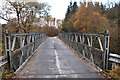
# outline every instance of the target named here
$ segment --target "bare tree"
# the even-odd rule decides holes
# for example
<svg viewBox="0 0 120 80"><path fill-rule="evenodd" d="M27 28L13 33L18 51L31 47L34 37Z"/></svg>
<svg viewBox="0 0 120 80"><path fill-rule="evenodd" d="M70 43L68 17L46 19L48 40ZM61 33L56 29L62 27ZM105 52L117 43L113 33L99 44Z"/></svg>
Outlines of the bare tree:
<svg viewBox="0 0 120 80"><path fill-rule="evenodd" d="M13 22L15 17L17 19L17 23L18 25L16 27L17 31L16 29L16 32L19 32L20 29L23 29L22 26L24 27L28 24L29 26L33 24L34 21L38 21L36 19L40 17L36 17L41 14L42 10L43 12L47 12L48 14L49 8L48 4L44 3L32 2L25 2L25 0L18 2L17 2L10 0L3 0L4 4L2 5L2 9L0 11L0 18L5 20L8 21ZM45 15L47 14L45 13L44 13Z"/></svg>
<svg viewBox="0 0 120 80"><path fill-rule="evenodd" d="M25 3L24 2L18 3L20 2L15 2L11 0L3 0L4 4L3 3L2 10L0 12L0 18L1 18L7 21L12 21L13 23L13 20L12 19L16 17L17 19L18 24L16 32L19 32L20 24L20 15L22 11L22 10L25 6Z"/></svg>

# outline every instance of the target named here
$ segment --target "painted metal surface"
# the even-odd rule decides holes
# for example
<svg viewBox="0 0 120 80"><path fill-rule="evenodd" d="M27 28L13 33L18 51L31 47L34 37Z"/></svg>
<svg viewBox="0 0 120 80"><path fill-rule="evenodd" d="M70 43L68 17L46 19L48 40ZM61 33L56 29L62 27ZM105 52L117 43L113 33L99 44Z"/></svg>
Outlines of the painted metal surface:
<svg viewBox="0 0 120 80"><path fill-rule="evenodd" d="M5 34L5 43L6 53L8 64L8 69L11 69L15 71L18 69L19 69L20 65L21 67L23 63L24 65L24 61L25 63L26 61L34 52L46 38L46 34L42 33L11 33L8 31L6 31Z"/></svg>
<svg viewBox="0 0 120 80"><path fill-rule="evenodd" d="M9 69L13 69L15 72L16 74L26 63L30 65L26 65L24 71L21 71L20 75L25 73L25 76L23 74L22 77L25 77L26 77L26 73L28 73L31 68L33 71L33 73L30 72L31 75L35 77L54 77L52 78L59 77L69 77L73 76L73 78L83 78L88 76L88 78L94 77L94 75L89 75L91 74L95 74L90 71L89 70L90 68L86 68L86 64L80 61L81 60L77 60L78 58L73 55L71 51L66 48L56 37L52 38L50 38L47 40L42 48L43 49L39 49L40 44L46 39L46 35L43 33L11 33L8 31L6 31L5 38L5 43L6 51L8 66ZM109 31L105 31L105 33L96 34L78 33L61 33L59 34L59 38L63 41L69 46L93 64L95 64L100 70L101 71L103 69L108 69L109 60L110 61L114 63L119 63L120 61L120 56L110 53L109 55L109 41L110 37L109 35ZM37 51L38 51L32 59L34 60L27 63L28 59ZM97 76L99 75L95 75L95 78L99 77ZM88 70L88 74L86 71L83 70ZM27 74L27 76L31 76L28 74ZM67 67L64 65L68 65ZM35 74L35 75L32 74L36 73ZM40 66L40 70L39 68ZM74 69L75 67L75 71Z"/></svg>
<svg viewBox="0 0 120 80"><path fill-rule="evenodd" d="M109 61L111 61L111 62L120 64L120 55L111 53L109 55Z"/></svg>
<svg viewBox="0 0 120 80"><path fill-rule="evenodd" d="M72 48L78 52L84 57L86 58L94 64L101 68L102 69L108 69L108 65L109 49L109 41L110 35L109 37L109 32L108 30L103 33L97 34L79 33L61 33L59 34L59 38Z"/></svg>

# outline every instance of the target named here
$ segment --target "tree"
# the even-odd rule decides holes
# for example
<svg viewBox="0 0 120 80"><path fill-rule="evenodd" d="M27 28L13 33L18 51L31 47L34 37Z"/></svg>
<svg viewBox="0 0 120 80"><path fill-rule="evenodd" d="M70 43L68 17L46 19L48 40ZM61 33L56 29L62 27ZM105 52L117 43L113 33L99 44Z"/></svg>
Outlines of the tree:
<svg viewBox="0 0 120 80"><path fill-rule="evenodd" d="M108 24L107 20L105 16L105 14L101 14L100 12L96 10L96 6L95 8L92 2L88 2L87 8L84 4L81 4L81 5L77 12L76 13L76 17L77 19L75 23L74 24L77 32L78 31L88 32L97 33L103 31L104 31L105 28L107 28Z"/></svg>
<svg viewBox="0 0 120 80"><path fill-rule="evenodd" d="M14 2L10 0L3 0L5 4L3 6L1 12L0 10L1 14L0 12L0 18L1 18L7 21L12 21L13 22L11 19L14 17L11 15L16 14L18 24L16 32L19 32L20 24L20 15L22 10L25 6L24 2L18 3L20 2Z"/></svg>
<svg viewBox="0 0 120 80"><path fill-rule="evenodd" d="M103 12L103 4L101 2L101 7L99 3L100 2L95 2L95 8L94 6L95 11L96 11L102 14Z"/></svg>
<svg viewBox="0 0 120 80"><path fill-rule="evenodd" d="M70 5L68 7L66 15L64 20L62 24L62 30L66 32L74 32L75 31L74 24L74 23L76 20L75 14L78 7L77 4L77 2L74 2L72 6L72 3L70 1Z"/></svg>
<svg viewBox="0 0 120 80"><path fill-rule="evenodd" d="M25 32L30 30L30 26L31 28L35 22L39 20L36 19L40 18L36 15L41 15L39 14L44 13L44 16L48 16L48 12L50 9L49 10L49 5L46 3L30 2L26 1L28 2L20 1L22 2L15 2L11 0L3 0L4 3L1 11L0 12L0 18L1 18L7 21L11 22L17 22L16 28L16 32L21 32L21 30L25 30L23 31ZM17 20L17 21L14 20L15 17ZM47 19L46 17L45 19Z"/></svg>
<svg viewBox="0 0 120 80"><path fill-rule="evenodd" d="M76 15L77 20L76 20L74 24L77 32L82 30L85 29L86 23L85 25L86 21L86 13L87 13L85 5L82 3L79 9L77 10Z"/></svg>
<svg viewBox="0 0 120 80"><path fill-rule="evenodd" d="M57 26L60 30L61 28L62 20L61 19L57 19Z"/></svg>
<svg viewBox="0 0 120 80"><path fill-rule="evenodd" d="M49 26L47 23L43 28L42 26L41 32L43 32L47 34L47 36L53 37L54 36L58 36L59 33L59 29L53 26Z"/></svg>
<svg viewBox="0 0 120 80"><path fill-rule="evenodd" d="M47 17L48 17L49 8L50 6L46 3L31 2L29 2L25 4L27 5L26 6L22 13L23 13L21 18L21 22L24 30L24 32L28 31L32 28L30 27L33 27L35 23L39 23L40 21L41 16L36 16L39 15L43 14L42 17L43 18L47 21L48 21Z"/></svg>
<svg viewBox="0 0 120 80"><path fill-rule="evenodd" d="M71 10L73 14L75 13L78 7L77 4L77 2L74 2L72 8L72 10Z"/></svg>

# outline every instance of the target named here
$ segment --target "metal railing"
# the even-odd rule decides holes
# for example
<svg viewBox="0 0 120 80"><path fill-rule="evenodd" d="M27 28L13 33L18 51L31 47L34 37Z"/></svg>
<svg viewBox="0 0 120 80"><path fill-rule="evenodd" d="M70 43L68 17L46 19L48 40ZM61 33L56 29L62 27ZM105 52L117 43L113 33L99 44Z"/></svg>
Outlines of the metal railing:
<svg viewBox="0 0 120 80"><path fill-rule="evenodd" d="M114 69L115 67L115 65L119 64L120 66L120 55L119 54L115 54L111 53L109 55L109 60L112 64L111 63L112 68L110 69Z"/></svg>
<svg viewBox="0 0 120 80"><path fill-rule="evenodd" d="M120 64L120 55L111 53L109 55L109 61L113 61L112 62Z"/></svg>
<svg viewBox="0 0 120 80"><path fill-rule="evenodd" d="M1 74L0 75L2 75L2 73L4 70L4 66L7 62L6 58L7 60L6 56L0 56L0 72Z"/></svg>
<svg viewBox="0 0 120 80"><path fill-rule="evenodd" d="M97 67L98 65L98 68L102 69L106 69L108 68L108 64L109 48L109 41L110 35L109 37L109 32L108 30L103 33L99 34L95 34L79 33L61 33L59 34L59 38L72 48L85 58L89 61L96 65Z"/></svg>
<svg viewBox="0 0 120 80"><path fill-rule="evenodd" d="M11 33L8 31L6 31L5 34L5 44L6 52L8 63L8 68L13 70L16 71L26 62L26 59L27 61L29 57L38 49L40 45L46 38L46 34L42 33Z"/></svg>

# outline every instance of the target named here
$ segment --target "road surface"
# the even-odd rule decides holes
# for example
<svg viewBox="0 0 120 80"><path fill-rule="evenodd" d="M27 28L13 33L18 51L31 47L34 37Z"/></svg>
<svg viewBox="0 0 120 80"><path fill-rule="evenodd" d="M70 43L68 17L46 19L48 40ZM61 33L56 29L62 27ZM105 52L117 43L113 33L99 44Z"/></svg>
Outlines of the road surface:
<svg viewBox="0 0 120 80"><path fill-rule="evenodd" d="M23 68L23 69L18 72L17 75L18 78L101 78L100 74L99 76L96 70L90 67L70 50L62 43L61 42L58 38L54 37L51 38L48 38L36 52L31 58L28 62Z"/></svg>

